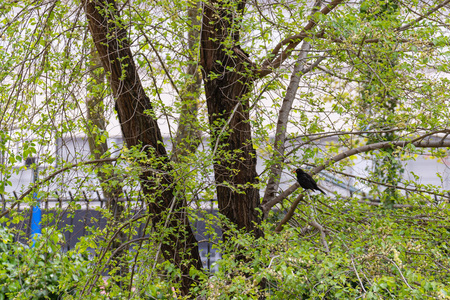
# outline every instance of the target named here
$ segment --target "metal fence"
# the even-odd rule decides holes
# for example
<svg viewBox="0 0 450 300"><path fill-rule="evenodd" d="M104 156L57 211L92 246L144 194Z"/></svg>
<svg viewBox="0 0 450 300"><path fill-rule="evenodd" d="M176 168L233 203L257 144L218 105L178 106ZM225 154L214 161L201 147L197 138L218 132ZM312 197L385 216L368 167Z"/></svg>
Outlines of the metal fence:
<svg viewBox="0 0 450 300"><path fill-rule="evenodd" d="M103 216L103 212L97 208L105 208L110 200L101 198L99 193L97 198L89 198L86 196L81 199L73 197L71 193L69 198L53 198L41 199L40 204L42 211L41 228L54 226L63 233L64 239L60 241L61 251L67 251L74 248L76 244L81 238L89 233L88 228L93 227L103 229L107 224L107 219ZM203 221L197 221L191 224L196 236L197 241L200 241L199 248L203 263L205 268L211 269L213 263L221 256L212 248L211 237L206 225ZM24 243L29 243L30 239L30 232L32 216L32 208L24 204L19 204L14 208L21 216L21 221L16 224L6 221L0 223L0 226L8 227L17 229L16 231L15 240ZM126 203L124 208L131 211L136 217L146 212L145 201L139 198L136 200L131 200L128 197L117 200ZM141 237L145 236L144 229L145 224L140 224L136 231L136 237ZM1 200L2 202L1 206L3 211L9 207L11 203L5 199L2 194ZM207 213L217 213L213 208L206 209ZM217 226L215 229L217 235L221 237L221 231ZM74 209L74 204L80 205L82 209Z"/></svg>

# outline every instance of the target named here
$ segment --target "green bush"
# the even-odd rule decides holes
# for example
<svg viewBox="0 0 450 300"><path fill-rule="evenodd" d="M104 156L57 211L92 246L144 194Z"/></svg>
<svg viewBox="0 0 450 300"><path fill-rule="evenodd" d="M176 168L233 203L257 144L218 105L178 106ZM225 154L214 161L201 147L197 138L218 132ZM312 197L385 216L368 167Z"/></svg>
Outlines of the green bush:
<svg viewBox="0 0 450 300"><path fill-rule="evenodd" d="M217 262L218 271L201 281L195 292L210 299L261 299L261 295L266 299L414 299L450 299L450 293L447 272L434 269L433 261L441 260L446 266L449 258L444 248L433 247L426 258L413 256L413 250L417 252L425 251L425 244L431 235L424 233L422 238L414 229L400 226L386 217L391 211L384 211L384 219L372 219L371 227L363 226L355 226L346 231L330 233L327 237L329 252L325 251L320 242L320 234L305 235L294 227L286 227L282 233L274 233L269 227L265 227L266 237L257 239L246 233L234 231L225 243L219 243L215 246L222 254L222 260ZM331 225L333 220L329 217L328 221Z"/></svg>
<svg viewBox="0 0 450 300"><path fill-rule="evenodd" d="M45 231L32 248L14 240L14 235L10 229L0 228L0 300L7 299L61 299L65 295L74 294L80 279L88 272L88 261L86 257L82 257L72 252L63 253L60 248L60 242L63 238L62 233Z"/></svg>

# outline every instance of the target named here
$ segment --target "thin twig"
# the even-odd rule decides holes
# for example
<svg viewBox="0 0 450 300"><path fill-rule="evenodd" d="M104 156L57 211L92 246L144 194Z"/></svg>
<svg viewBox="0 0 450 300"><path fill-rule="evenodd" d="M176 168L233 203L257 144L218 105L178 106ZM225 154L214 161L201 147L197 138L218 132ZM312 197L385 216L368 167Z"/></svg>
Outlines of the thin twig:
<svg viewBox="0 0 450 300"><path fill-rule="evenodd" d="M360 284L360 285L362 288L365 294L366 293L367 293L363 284L360 277L355 265L353 257L354 256L350 254L350 256L353 268L356 275Z"/></svg>
<svg viewBox="0 0 450 300"><path fill-rule="evenodd" d="M383 255L378 255L377 253L377 256L379 256L385 259L390 262L396 267L400 274L403 280L408 287L409 288L412 290L416 290L415 289L411 287L406 279L403 274L399 267L395 262L396 261L394 261L387 257Z"/></svg>

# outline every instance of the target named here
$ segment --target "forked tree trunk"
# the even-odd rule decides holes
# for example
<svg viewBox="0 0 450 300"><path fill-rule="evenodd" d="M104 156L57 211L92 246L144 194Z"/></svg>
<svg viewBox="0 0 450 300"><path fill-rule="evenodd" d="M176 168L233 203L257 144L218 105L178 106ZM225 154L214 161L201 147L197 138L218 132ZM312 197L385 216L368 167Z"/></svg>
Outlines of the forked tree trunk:
<svg viewBox="0 0 450 300"><path fill-rule="evenodd" d="M210 127L213 140L211 147L215 152L214 169L218 203L220 212L240 228L250 232L254 232L256 236L261 236L261 232L255 225L260 223L261 217L256 209L259 205L260 198L259 189L255 186L258 182L256 168L256 152L253 147L251 133L251 125L249 121L249 102L246 97L252 86L254 80L251 75L250 68L251 63L246 55L239 47L239 29L232 14L242 14L246 1L235 2L229 0L229 4L235 3L235 10L219 1L210 1L204 4L204 12L201 39L201 63L204 72L203 77L206 96ZM225 41L231 36L231 40Z"/></svg>
<svg viewBox="0 0 450 300"><path fill-rule="evenodd" d="M164 257L169 260L181 269L182 275L181 281L183 294L188 294L189 288L193 281L189 274L189 270L191 266L202 269L198 248L184 208L185 202L183 197L174 197L173 178L168 174L170 168L166 151L157 122L150 114L153 110L150 100L145 93L139 77L137 71L130 48L126 30L122 25L115 1L111 0L99 1L85 0L83 4L89 24L89 29L105 69L108 73L111 86L116 102L116 107L124 139L128 147L138 146L152 161L151 170L143 171L141 175L142 194L149 199L148 208L153 217L153 224L159 228L165 224L167 217L171 218L167 224L172 229L162 243L161 248Z"/></svg>

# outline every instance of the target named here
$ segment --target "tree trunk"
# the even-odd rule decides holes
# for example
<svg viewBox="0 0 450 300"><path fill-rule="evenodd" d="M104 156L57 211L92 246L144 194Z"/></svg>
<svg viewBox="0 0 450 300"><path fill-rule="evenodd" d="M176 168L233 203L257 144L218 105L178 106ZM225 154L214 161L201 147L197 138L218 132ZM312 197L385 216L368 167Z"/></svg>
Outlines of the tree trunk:
<svg viewBox="0 0 450 300"><path fill-rule="evenodd" d="M201 37L201 63L204 73L203 77L212 139L212 148L215 153L214 169L218 203L220 212L240 228L249 232L253 231L257 237L263 234L255 225L260 223L261 217L256 209L259 205L260 198L259 189L255 186L258 182L256 168L256 152L252 145L251 128L249 120L249 102L246 96L250 90L254 80L249 67L251 63L246 54L239 48L239 26L234 25L233 13L230 8L220 8L227 6L219 1L211 1L204 6L203 23ZM235 2L237 14L242 14L246 1ZM225 40L231 36L233 40Z"/></svg>
<svg viewBox="0 0 450 300"><path fill-rule="evenodd" d="M152 166L144 164L142 168L149 167L140 175L143 195L147 198L149 211L153 218L153 223L156 228L165 225L167 217L168 219L167 226L172 228L166 238L162 241L161 248L164 257L180 268L182 273L181 284L181 290L184 295L188 294L193 280L189 275L191 265L200 270L202 266L195 238L187 218L185 210L185 202L183 197L174 197L173 179L169 173L170 167L160 130L156 120L151 116L152 108L151 102L145 93L135 66L130 48L126 30L122 25L118 11L114 0L96 1L85 0L83 4L89 24L89 29L105 69L108 73L111 86L116 102L116 108L125 141L128 147L138 146L141 151L146 153Z"/></svg>

